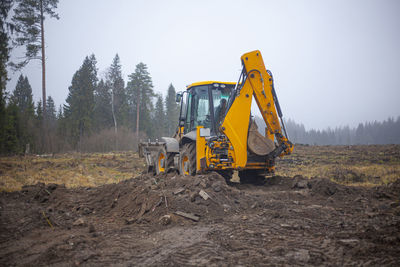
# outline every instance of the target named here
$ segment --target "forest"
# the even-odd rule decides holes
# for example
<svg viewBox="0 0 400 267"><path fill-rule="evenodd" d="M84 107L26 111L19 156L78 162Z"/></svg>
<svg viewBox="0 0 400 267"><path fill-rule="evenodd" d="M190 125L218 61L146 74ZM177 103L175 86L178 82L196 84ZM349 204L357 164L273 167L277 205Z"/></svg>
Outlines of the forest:
<svg viewBox="0 0 400 267"><path fill-rule="evenodd" d="M90 151L135 150L138 138L155 138L172 135L177 125L178 107L175 101L175 87L171 84L165 97L154 93L151 77L144 62L137 64L134 72L129 75L129 80L125 83L122 77L120 60L117 54L109 68L105 79L98 79L95 55L84 58L82 65L73 76L65 104L57 108L51 96L47 97L46 106L44 110L42 102L33 103L32 89L27 76L21 75L14 91L9 95L5 95L4 99L5 107L2 115L5 120L2 136L3 140L1 150L4 154L29 152L40 153L45 153L67 151Z"/></svg>
<svg viewBox="0 0 400 267"><path fill-rule="evenodd" d="M122 67L117 53L110 65L105 71L106 75L100 77L95 54L84 57L81 67L72 75L69 88L56 88L56 90L68 90L69 92L64 104L57 107L51 95L46 96L45 71L44 18L60 19L56 11L58 0L34 1L14 0L3 0L0 14L0 154L45 153L52 153L69 151L96 152L127 150L136 150L138 139L154 139L164 136L171 136L176 130L179 113L179 106L175 101L175 89L171 82L169 88L160 88L168 91L165 96L155 93L152 78L145 63L139 62L126 81L122 78ZM290 140L294 143L314 145L398 144L400 143L400 117L379 121L360 123L355 129L347 126L322 130L306 129L304 125L290 119L286 121L286 127ZM24 67L32 60L40 59L42 66L42 99L35 103L33 99L32 90L28 77L23 74ZM6 88L10 68L21 73L14 89L9 93ZM25 54L21 62L10 62L10 53L14 47L25 47ZM256 118L257 122L261 123L260 118ZM259 127L262 133L263 127Z"/></svg>

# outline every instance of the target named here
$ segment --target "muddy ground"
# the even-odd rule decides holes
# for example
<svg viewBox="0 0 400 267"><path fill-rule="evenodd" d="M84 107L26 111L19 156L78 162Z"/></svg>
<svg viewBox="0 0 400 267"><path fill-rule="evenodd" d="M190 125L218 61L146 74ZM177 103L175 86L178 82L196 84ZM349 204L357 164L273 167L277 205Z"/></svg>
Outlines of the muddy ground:
<svg viewBox="0 0 400 267"><path fill-rule="evenodd" d="M368 188L343 186L321 178L308 179L298 176L293 178L277 176L268 178L264 185L237 184L227 185L222 177L215 173L193 177L186 177L172 173L156 177L144 175L118 183L94 187L68 189L56 184L24 186L21 191L0 193L0 266L27 265L32 266L45 265L69 266L73 265L172 266L233 266L320 265L338 266L349 265L400 266L400 180L385 186Z"/></svg>

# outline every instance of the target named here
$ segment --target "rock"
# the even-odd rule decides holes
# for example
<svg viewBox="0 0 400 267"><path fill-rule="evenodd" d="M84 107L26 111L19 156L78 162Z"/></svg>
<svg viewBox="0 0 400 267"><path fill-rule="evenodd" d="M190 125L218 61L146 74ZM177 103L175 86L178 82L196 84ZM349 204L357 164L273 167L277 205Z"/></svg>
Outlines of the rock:
<svg viewBox="0 0 400 267"><path fill-rule="evenodd" d="M171 216L169 215L165 215L161 217L160 220L159 220L162 225L167 225L171 223Z"/></svg>
<svg viewBox="0 0 400 267"><path fill-rule="evenodd" d="M215 192L220 192L221 190L221 182L219 181L214 182L211 186L212 188Z"/></svg>
<svg viewBox="0 0 400 267"><path fill-rule="evenodd" d="M73 226L85 226L86 224L83 218L81 218L77 219L77 220L73 222Z"/></svg>
<svg viewBox="0 0 400 267"><path fill-rule="evenodd" d="M302 189L309 188L309 184L307 180L301 176L300 175L296 175L293 182L292 187L293 188Z"/></svg>

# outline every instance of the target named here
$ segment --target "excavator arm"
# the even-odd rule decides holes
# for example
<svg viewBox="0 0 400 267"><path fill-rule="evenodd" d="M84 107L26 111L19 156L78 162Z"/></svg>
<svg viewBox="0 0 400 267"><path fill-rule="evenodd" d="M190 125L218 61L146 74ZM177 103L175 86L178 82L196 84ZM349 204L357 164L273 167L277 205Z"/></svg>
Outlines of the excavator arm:
<svg viewBox="0 0 400 267"><path fill-rule="evenodd" d="M293 151L293 145L287 138L282 119L282 114L274 87L272 74L266 69L260 51L257 50L244 54L241 58L243 66L242 74L237 86L235 94L229 102L228 110L220 129L229 139L235 152L235 168L244 168L247 163L247 150L248 132L250 120L250 113L252 99L253 95L267 127L266 138L270 139L272 142L276 141L278 146L266 156L270 159L289 154Z"/></svg>

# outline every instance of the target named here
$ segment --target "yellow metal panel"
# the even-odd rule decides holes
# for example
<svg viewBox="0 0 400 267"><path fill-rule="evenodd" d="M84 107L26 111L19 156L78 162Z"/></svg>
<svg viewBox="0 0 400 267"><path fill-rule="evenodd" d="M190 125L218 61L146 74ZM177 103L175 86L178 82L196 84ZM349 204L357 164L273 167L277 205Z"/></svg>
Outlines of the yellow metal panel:
<svg viewBox="0 0 400 267"><path fill-rule="evenodd" d="M282 134L281 127L277 113L272 91L272 77L268 73L261 55L260 51L257 50L244 54L241 58L247 72L248 77L246 81L250 81L258 107L270 133L265 136L273 141L273 134L278 136L277 140L280 144L284 143L288 148L281 154L290 154L293 150L293 145Z"/></svg>
<svg viewBox="0 0 400 267"><path fill-rule="evenodd" d="M235 155L235 163L233 167L236 168L245 167L247 162L247 147L248 129L250 118L250 114L252 98L253 91L250 84L248 80L247 80L240 91L240 95L236 97L236 98L229 110L221 126L222 131L227 137L231 143L233 147Z"/></svg>
<svg viewBox="0 0 400 267"><path fill-rule="evenodd" d="M255 99L264 120L270 133L271 134L266 137L270 138L272 134L274 134L281 131L279 120L276 111L276 109L272 94L272 80L271 76L267 73L262 56L260 51L256 50L245 54L241 58L244 64L254 92Z"/></svg>
<svg viewBox="0 0 400 267"><path fill-rule="evenodd" d="M187 90L188 89L195 86L206 85L217 83L219 84L236 85L236 83L234 82L229 82L213 81L201 81L203 82L199 82L193 83L187 86Z"/></svg>
<svg viewBox="0 0 400 267"><path fill-rule="evenodd" d="M206 153L206 142L205 137L201 137L200 134L200 129L204 127L202 126L197 126L196 135L196 170L199 171L201 170L200 161L200 159L205 157Z"/></svg>

